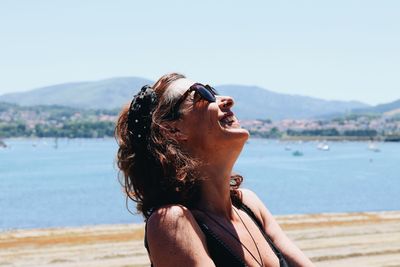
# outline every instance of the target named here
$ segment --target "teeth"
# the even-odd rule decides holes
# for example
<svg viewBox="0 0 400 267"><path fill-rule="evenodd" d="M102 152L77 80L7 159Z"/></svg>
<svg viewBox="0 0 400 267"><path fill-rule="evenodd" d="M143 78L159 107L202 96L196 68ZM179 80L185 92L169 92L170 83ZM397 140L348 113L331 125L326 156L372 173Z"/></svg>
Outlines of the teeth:
<svg viewBox="0 0 400 267"><path fill-rule="evenodd" d="M225 124L229 124L233 122L234 122L234 117L232 116L229 116L225 117L221 120L220 121Z"/></svg>

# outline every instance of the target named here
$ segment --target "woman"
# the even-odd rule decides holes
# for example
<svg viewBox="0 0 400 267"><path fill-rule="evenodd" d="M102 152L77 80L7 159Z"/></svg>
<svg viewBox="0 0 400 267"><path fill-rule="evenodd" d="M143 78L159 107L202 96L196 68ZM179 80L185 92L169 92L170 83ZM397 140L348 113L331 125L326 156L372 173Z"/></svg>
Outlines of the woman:
<svg viewBox="0 0 400 267"><path fill-rule="evenodd" d="M123 174L125 190L129 197L137 203L138 211L143 214L146 220L146 230L145 243L153 266L313 266L309 259L288 239L265 206L253 192L239 188L242 181L242 176L232 174L232 169L249 135L248 131L242 128L231 110L234 104L233 98L226 96L219 96L212 87L192 82L180 74L173 73L161 77L152 87L146 86L135 96L130 105L124 108L120 115L116 128L116 136L119 146L117 163Z"/></svg>

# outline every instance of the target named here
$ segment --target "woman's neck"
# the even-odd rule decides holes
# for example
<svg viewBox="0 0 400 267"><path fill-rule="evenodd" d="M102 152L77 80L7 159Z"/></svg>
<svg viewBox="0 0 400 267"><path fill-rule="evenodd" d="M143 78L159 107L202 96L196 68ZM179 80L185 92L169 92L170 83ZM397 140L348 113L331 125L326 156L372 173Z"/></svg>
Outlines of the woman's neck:
<svg viewBox="0 0 400 267"><path fill-rule="evenodd" d="M245 143L237 145L233 144L227 148L221 149L216 149L212 152L208 152L204 154L196 155L196 158L200 160L203 164L199 168L199 174L206 179L201 181L200 192L200 199L197 206L198 209L228 219L234 219L234 214L230 193L230 180L233 167Z"/></svg>
<svg viewBox="0 0 400 267"><path fill-rule="evenodd" d="M200 200L197 206L198 209L215 215L229 219L233 218L232 203L230 193L230 179L233 165L234 164L218 165L210 165L210 164L201 171L202 177L206 177L202 182L200 196Z"/></svg>

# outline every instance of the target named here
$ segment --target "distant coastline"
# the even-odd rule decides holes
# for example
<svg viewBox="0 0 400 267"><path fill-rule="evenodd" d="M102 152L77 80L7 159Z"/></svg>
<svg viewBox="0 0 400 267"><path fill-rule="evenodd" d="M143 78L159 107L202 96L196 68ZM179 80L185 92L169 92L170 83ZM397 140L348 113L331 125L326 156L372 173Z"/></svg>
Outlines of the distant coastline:
<svg viewBox="0 0 400 267"><path fill-rule="evenodd" d="M258 138L256 139L275 140L282 142L300 142L298 141L307 142L400 142L400 136L381 136L373 138L362 136L304 136L283 136L279 138L263 137L262 133L258 134L253 132L250 136L251 139ZM70 137L60 136L35 136L31 135L27 136L10 136L4 137L0 136L0 148L7 148L7 139L25 139L29 140L40 139L51 139L55 141L60 138L71 139L112 139L115 137L112 135L96 136L87 136L87 134L83 134L83 136L74 136Z"/></svg>
<svg viewBox="0 0 400 267"><path fill-rule="evenodd" d="M62 138L101 138L114 136L115 123L121 110L117 109L110 110L104 109L83 109L56 105L22 106L6 103L0 103L0 139L15 137L30 137L35 138L39 137ZM269 119L250 119L241 121L241 126L248 130L253 137L277 139L284 141L324 141L387 141L400 142L400 115L397 113L388 115L370 114L346 114L331 118L301 119L286 119L273 121Z"/></svg>
<svg viewBox="0 0 400 267"><path fill-rule="evenodd" d="M281 141L293 142L296 141L302 141L306 142L311 141L316 141L323 142L327 141L334 142L351 141L372 142L370 141L377 142L400 142L400 136L379 136L372 138L368 136L321 136L315 135L317 136L284 136L279 139Z"/></svg>

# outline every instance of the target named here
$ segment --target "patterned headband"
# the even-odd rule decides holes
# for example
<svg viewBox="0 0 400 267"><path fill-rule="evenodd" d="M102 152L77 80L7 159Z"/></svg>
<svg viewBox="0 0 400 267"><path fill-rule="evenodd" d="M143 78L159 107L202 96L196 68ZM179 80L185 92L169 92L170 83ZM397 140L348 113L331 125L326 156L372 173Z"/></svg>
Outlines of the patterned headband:
<svg viewBox="0 0 400 267"><path fill-rule="evenodd" d="M152 115L153 111L157 105L158 101L157 96L155 92L149 85L144 85L138 93L134 96L129 109L128 118L128 130L131 135L133 139L133 145L137 148L146 148L148 141L152 119Z"/></svg>

